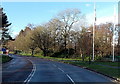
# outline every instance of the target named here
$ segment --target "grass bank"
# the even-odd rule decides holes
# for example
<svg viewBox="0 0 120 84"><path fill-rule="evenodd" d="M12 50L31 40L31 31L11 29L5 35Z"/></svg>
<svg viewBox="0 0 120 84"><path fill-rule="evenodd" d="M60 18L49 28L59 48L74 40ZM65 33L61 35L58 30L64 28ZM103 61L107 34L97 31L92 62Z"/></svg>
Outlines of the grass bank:
<svg viewBox="0 0 120 84"><path fill-rule="evenodd" d="M0 62L3 63L9 62L9 61L13 59L7 55L0 55Z"/></svg>

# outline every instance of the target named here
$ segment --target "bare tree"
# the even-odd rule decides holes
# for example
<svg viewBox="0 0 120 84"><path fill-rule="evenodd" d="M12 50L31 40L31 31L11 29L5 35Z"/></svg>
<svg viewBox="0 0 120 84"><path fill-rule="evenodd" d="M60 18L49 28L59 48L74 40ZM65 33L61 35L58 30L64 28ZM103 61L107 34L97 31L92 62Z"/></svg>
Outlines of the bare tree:
<svg viewBox="0 0 120 84"><path fill-rule="evenodd" d="M63 24L62 30L62 34L64 41L64 48L66 49L67 48L67 44L69 41L69 36L71 29L75 23L79 21L80 17L80 13L82 13L77 9L68 9L63 11L58 14L58 18Z"/></svg>
<svg viewBox="0 0 120 84"><path fill-rule="evenodd" d="M60 47L61 44L62 46L61 41L62 43L62 39L59 38L62 38L62 34L61 36L62 32L63 23L61 21L56 18L54 18L47 23L50 34L50 39L51 37L53 47L53 51L58 51ZM52 47L52 46L51 45L51 47Z"/></svg>

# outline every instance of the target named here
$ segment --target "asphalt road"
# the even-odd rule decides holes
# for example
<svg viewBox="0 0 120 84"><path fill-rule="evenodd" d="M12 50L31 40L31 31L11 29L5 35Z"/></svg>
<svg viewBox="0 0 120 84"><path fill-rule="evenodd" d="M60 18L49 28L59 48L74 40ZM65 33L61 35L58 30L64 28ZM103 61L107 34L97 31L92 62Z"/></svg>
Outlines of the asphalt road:
<svg viewBox="0 0 120 84"><path fill-rule="evenodd" d="M75 66L63 63L56 62L47 60L34 57L28 57L16 56L12 56L15 58L10 62L8 63L3 65L3 74L2 72L3 79L3 83L10 82L21 82L29 84L30 83L44 83L42 82L49 83L57 83L61 82L73 84L85 82L88 83L88 82L92 82L99 83L97 82L109 83L113 81L109 78L104 76L88 70Z"/></svg>
<svg viewBox="0 0 120 84"><path fill-rule="evenodd" d="M25 58L17 56L12 56L13 58L14 59L9 62L2 65L2 81L4 84L12 82L12 83L15 82L24 82L24 81L28 76L31 72L33 67L32 63L30 61Z"/></svg>

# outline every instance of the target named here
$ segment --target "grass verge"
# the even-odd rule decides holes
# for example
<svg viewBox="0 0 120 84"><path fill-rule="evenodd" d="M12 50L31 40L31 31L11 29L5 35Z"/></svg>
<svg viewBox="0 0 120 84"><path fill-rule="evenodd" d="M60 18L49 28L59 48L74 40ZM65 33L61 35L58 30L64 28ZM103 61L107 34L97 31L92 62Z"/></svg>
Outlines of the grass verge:
<svg viewBox="0 0 120 84"><path fill-rule="evenodd" d="M65 60L63 61L67 60L65 61L72 60L79 61L83 59L73 58L60 58L56 57L44 56L37 54L36 54L33 56L45 59L54 60L58 61ZM31 54L27 54L23 53L19 55L27 56L31 56Z"/></svg>
<svg viewBox="0 0 120 84"><path fill-rule="evenodd" d="M111 62L94 62L94 63L89 64L87 62L81 62L81 61L73 61L71 62L69 61L69 62L65 62L65 63L72 64L72 65L80 66L85 68L90 69L100 73L99 72L106 75L114 78L119 78L120 79L120 72L119 71L120 71L120 68L106 67L106 66L97 65L96 63L99 63L99 64L105 64L110 66L110 65L114 65L114 66L117 65L117 63L111 63ZM109 65L109 64L111 64Z"/></svg>
<svg viewBox="0 0 120 84"><path fill-rule="evenodd" d="M13 59L7 55L1 55L0 58L0 62L3 63L9 62L9 61Z"/></svg>

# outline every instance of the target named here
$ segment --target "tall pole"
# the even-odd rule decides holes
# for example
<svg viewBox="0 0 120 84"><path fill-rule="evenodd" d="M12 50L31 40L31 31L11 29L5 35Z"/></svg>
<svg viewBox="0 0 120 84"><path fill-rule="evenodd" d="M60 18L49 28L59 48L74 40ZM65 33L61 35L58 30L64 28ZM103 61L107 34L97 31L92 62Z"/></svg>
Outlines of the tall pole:
<svg viewBox="0 0 120 84"><path fill-rule="evenodd" d="M1 75L2 71L2 66L1 68L2 64L2 58L0 57L1 58L0 63L0 84L2 80L2 73ZM1 26L0 31L0 35L1 33L0 37L0 41L2 41L1 39L2 37L2 20L0 20L0 28ZM2 9L2 0L0 3L0 17L2 17L2 12L1 7ZM2 48L2 43L0 42L0 48Z"/></svg>
<svg viewBox="0 0 120 84"><path fill-rule="evenodd" d="M113 33L113 56L112 60L114 63L115 59L115 53L114 55L115 51L114 53L115 47L115 30L116 18L116 9L114 5L114 20Z"/></svg>
<svg viewBox="0 0 120 84"><path fill-rule="evenodd" d="M2 0L0 2L0 7L2 7Z"/></svg>
<svg viewBox="0 0 120 84"><path fill-rule="evenodd" d="M0 21L0 28L1 26L0 31L0 35L1 33L0 38L0 48L2 48L2 19ZM0 5L0 17L2 18L2 9L1 11L2 5L2 0L1 0Z"/></svg>
<svg viewBox="0 0 120 84"><path fill-rule="evenodd" d="M94 41L95 37L95 32L96 20L96 5L94 1L94 16L93 29L93 54L92 61L94 61L94 56L95 58L94 54L95 48L94 47L94 43L95 39Z"/></svg>

